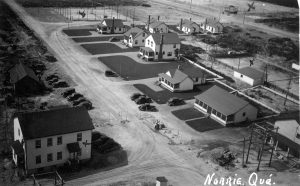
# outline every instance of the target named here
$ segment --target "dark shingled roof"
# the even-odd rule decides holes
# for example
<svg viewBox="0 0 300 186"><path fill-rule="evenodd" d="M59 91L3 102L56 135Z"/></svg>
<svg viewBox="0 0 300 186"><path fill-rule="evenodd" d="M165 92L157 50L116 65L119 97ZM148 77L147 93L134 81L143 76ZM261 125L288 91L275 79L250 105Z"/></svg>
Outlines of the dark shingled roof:
<svg viewBox="0 0 300 186"><path fill-rule="evenodd" d="M151 28L155 28L161 25L161 24L165 24L166 25L164 22L160 21L153 21L153 22L149 24L150 29Z"/></svg>
<svg viewBox="0 0 300 186"><path fill-rule="evenodd" d="M39 138L50 136L72 133L81 131L92 130L94 127L91 119L87 111L84 107L71 107L69 108L65 108L53 110L35 112L25 113L18 114L17 118L18 117L23 135L25 140Z"/></svg>
<svg viewBox="0 0 300 186"><path fill-rule="evenodd" d="M114 27L123 27L124 25L122 20L120 19L114 19ZM102 21L105 21L107 26L110 27L112 27L113 23L113 19L105 19Z"/></svg>
<svg viewBox="0 0 300 186"><path fill-rule="evenodd" d="M227 116L235 113L249 104L248 102L236 96L217 86L213 86L213 87L207 90L201 94L194 97L197 99L205 103L209 106Z"/></svg>
<svg viewBox="0 0 300 186"><path fill-rule="evenodd" d="M167 182L168 180L164 177L157 177L156 180L160 182Z"/></svg>
<svg viewBox="0 0 300 186"><path fill-rule="evenodd" d="M134 38L137 34L144 32L143 30L137 27L134 27L128 30L128 31L123 34L128 37L132 34Z"/></svg>
<svg viewBox="0 0 300 186"><path fill-rule="evenodd" d="M22 79L27 76L33 79L38 82L39 82L39 80L37 76L35 75L34 71L23 64L21 63L20 63L16 65L8 72L10 73L10 77L11 83L15 84L16 83Z"/></svg>
<svg viewBox="0 0 300 186"><path fill-rule="evenodd" d="M263 77L264 75L264 73L263 72L250 67L247 67L237 70L236 71L244 75L253 79L258 79Z"/></svg>
<svg viewBox="0 0 300 186"><path fill-rule="evenodd" d="M179 44L180 42L180 38L179 40L178 34L174 33L153 33L155 34L151 34L153 38L155 43L158 44L160 44L161 40L161 36L163 35L164 36L163 39L163 44Z"/></svg>
<svg viewBox="0 0 300 186"><path fill-rule="evenodd" d="M191 21L187 19L185 19L182 21L182 25L183 27L192 28L196 25L198 27L200 27L200 25L195 22ZM179 25L180 27L180 22Z"/></svg>

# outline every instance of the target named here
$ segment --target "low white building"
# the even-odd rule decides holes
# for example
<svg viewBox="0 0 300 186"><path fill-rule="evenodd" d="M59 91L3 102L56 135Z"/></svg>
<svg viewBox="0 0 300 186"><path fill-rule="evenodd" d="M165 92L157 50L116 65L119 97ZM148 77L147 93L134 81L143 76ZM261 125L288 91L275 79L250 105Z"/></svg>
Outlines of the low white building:
<svg viewBox="0 0 300 186"><path fill-rule="evenodd" d="M248 102L236 96L217 86L213 86L213 87L200 94L195 96L195 100L194 107L198 110L206 114L209 114L211 118L215 120L224 125L242 122L247 120L251 121L256 119L258 110Z"/></svg>
<svg viewBox="0 0 300 186"><path fill-rule="evenodd" d="M252 86L254 86L259 85L264 83L264 79L265 77L263 72L255 69L251 67L244 67L246 68L239 69L234 71L234 78L235 78L240 81L242 81Z"/></svg>
<svg viewBox="0 0 300 186"><path fill-rule="evenodd" d="M124 34L124 42L127 46L132 47L138 47L145 46L145 40L148 35L145 31L137 27L134 27L130 29L125 33Z"/></svg>
<svg viewBox="0 0 300 186"><path fill-rule="evenodd" d="M146 24L145 29L146 29L151 33L168 33L169 31L169 29L165 22L164 22L157 20L153 20L149 22L151 23L150 24Z"/></svg>
<svg viewBox="0 0 300 186"><path fill-rule="evenodd" d="M97 24L97 32L101 33L102 34L122 34L126 32L128 28L128 27L124 25L122 20L120 19L114 19L116 18L111 19L105 18L105 20L104 18L98 26Z"/></svg>
<svg viewBox="0 0 300 186"><path fill-rule="evenodd" d="M193 90L195 85L205 84L206 82L206 78L207 74L200 69L191 67L189 68L183 68L185 69L180 68L168 70L166 73L161 73L157 76L159 76L159 80L160 84L169 90L173 92L179 92Z"/></svg>
<svg viewBox="0 0 300 186"><path fill-rule="evenodd" d="M67 108L18 114L13 120L14 130L14 141L12 145L13 162L19 167L24 169L27 174L49 170L56 166L60 166L69 161L84 161L91 158L91 137L93 126L92 121L87 111L84 107L75 107L71 108Z"/></svg>
<svg viewBox="0 0 300 186"><path fill-rule="evenodd" d="M161 33L157 33L153 34L150 34L146 39L145 43L145 47L141 47L139 53L141 57L148 61L153 61L170 60L174 60L178 58L180 47L180 41L178 35L175 33L167 33L159 34Z"/></svg>
<svg viewBox="0 0 300 186"><path fill-rule="evenodd" d="M223 33L224 26L215 18L206 18L204 22L200 24L200 26L203 30L205 32L214 34L218 34Z"/></svg>
<svg viewBox="0 0 300 186"><path fill-rule="evenodd" d="M300 69L300 68L299 64L293 63L292 66L292 68L299 71Z"/></svg>
<svg viewBox="0 0 300 186"><path fill-rule="evenodd" d="M181 20L177 27L179 30L187 34L192 34L201 32L200 31L200 25L195 22L192 21L187 19L181 19Z"/></svg>

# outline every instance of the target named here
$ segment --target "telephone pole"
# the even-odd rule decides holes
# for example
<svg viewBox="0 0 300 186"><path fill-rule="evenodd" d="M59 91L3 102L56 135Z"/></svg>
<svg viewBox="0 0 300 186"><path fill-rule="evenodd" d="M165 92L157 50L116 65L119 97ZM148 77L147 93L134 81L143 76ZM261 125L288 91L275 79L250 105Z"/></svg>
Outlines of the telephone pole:
<svg viewBox="0 0 300 186"><path fill-rule="evenodd" d="M284 102L284 107L286 104L287 98L290 90L291 88L292 75L290 73L290 77L289 82L287 88L286 96Z"/></svg>

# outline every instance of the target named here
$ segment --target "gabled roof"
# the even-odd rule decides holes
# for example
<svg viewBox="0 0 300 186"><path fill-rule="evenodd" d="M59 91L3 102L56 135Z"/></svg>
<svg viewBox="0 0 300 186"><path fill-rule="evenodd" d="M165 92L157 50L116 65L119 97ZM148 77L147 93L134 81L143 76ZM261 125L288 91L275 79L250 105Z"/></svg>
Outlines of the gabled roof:
<svg viewBox="0 0 300 186"><path fill-rule="evenodd" d="M182 25L183 27L192 28L196 25L199 27L199 25L197 23L187 19L185 19L182 21ZM179 24L180 26L180 23Z"/></svg>
<svg viewBox="0 0 300 186"><path fill-rule="evenodd" d="M187 78L192 78L203 77L207 75L202 71L196 68L194 68L190 67L192 68L177 69L179 68L174 69L170 69L167 73L163 73L159 74L160 77L164 77L166 79L170 82L174 84L179 83L183 81ZM167 74L168 72L170 75L170 76Z"/></svg>
<svg viewBox="0 0 300 186"><path fill-rule="evenodd" d="M223 25L219 22L220 21L215 18L209 18L207 19L206 20L206 25L208 25L212 27L214 27L217 28L215 27L222 28L223 28Z"/></svg>
<svg viewBox="0 0 300 186"><path fill-rule="evenodd" d="M150 35L152 36L155 43L156 44L160 44L162 36L163 34L163 44L179 44L180 42L180 40L177 34L175 33L155 33Z"/></svg>
<svg viewBox="0 0 300 186"><path fill-rule="evenodd" d="M32 139L41 138L50 136L59 135L77 132L89 130L94 129L92 121L87 111L84 107L71 107L69 108L65 108L53 110L24 113L18 114L17 118L18 118L23 135L25 140Z"/></svg>
<svg viewBox="0 0 300 186"><path fill-rule="evenodd" d="M114 19L114 23L114 27L124 27L123 21L120 19ZM113 19L105 19L101 22L103 23L105 21L107 26L110 27L112 27L113 25Z"/></svg>
<svg viewBox="0 0 300 186"><path fill-rule="evenodd" d="M263 72L250 67L246 67L241 69L235 70L238 72L244 75L253 79L259 79L263 77L264 75L264 73Z"/></svg>
<svg viewBox="0 0 300 186"><path fill-rule="evenodd" d="M164 22L160 21L155 21L149 24L149 28L155 28L163 24L166 25Z"/></svg>
<svg viewBox="0 0 300 186"><path fill-rule="evenodd" d="M37 76L35 75L34 71L23 64L21 63L20 63L16 65L8 72L10 73L10 77L11 81L13 84L19 81L25 77L27 76L38 82L39 82L39 80Z"/></svg>
<svg viewBox="0 0 300 186"><path fill-rule="evenodd" d="M197 99L205 103L209 106L221 113L228 116L229 115L234 114L249 104L248 102L236 96L217 86L213 86L213 87L200 94L194 97Z"/></svg>
<svg viewBox="0 0 300 186"><path fill-rule="evenodd" d="M128 31L123 34L128 37L131 35L134 37L135 37L144 32L145 31L137 27L134 27L128 30Z"/></svg>

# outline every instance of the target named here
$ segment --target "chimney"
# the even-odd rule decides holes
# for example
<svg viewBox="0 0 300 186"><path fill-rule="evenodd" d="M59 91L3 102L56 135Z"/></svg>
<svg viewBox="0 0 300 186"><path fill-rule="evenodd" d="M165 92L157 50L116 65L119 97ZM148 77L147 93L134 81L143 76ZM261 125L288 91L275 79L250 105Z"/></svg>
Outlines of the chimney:
<svg viewBox="0 0 300 186"><path fill-rule="evenodd" d="M160 20L160 16L158 16L157 18L158 22Z"/></svg>
<svg viewBox="0 0 300 186"><path fill-rule="evenodd" d="M182 30L183 19L181 17L180 24L180 30Z"/></svg>
<svg viewBox="0 0 300 186"><path fill-rule="evenodd" d="M148 22L147 29L149 32L149 28L151 16L149 14L148 18Z"/></svg>
<svg viewBox="0 0 300 186"><path fill-rule="evenodd" d="M113 17L112 23L111 34L114 34L114 30L115 24L114 25L115 21L115 17Z"/></svg>
<svg viewBox="0 0 300 186"><path fill-rule="evenodd" d="M165 35L161 34L160 45L158 57L158 60L162 60L163 56L163 49L162 51L163 48L164 36Z"/></svg>

